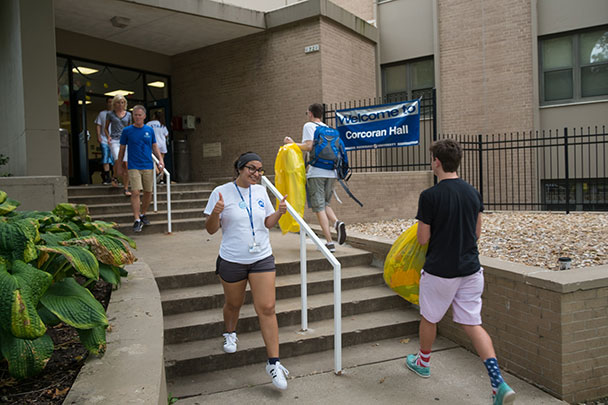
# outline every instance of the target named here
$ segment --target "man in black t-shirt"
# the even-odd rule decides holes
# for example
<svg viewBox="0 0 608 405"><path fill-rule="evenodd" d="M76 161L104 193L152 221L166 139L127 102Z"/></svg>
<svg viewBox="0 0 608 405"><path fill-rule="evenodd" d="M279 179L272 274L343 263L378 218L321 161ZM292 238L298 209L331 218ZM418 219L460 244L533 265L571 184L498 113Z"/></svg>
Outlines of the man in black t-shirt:
<svg viewBox="0 0 608 405"><path fill-rule="evenodd" d="M460 324L472 342L488 371L492 387L495 405L510 404L515 400L515 393L504 381L499 370L491 338L481 325L481 297L484 285L483 270L480 265L477 241L481 234L481 214L483 206L480 194L470 185L459 178L456 171L462 158L462 149L455 140L444 139L434 143L430 148L432 156L431 168L438 179L438 184L422 192L420 196L417 215L418 223L417 240L422 245L429 243L424 267L421 273L419 298L421 318L419 327L420 347L418 354L409 354L406 359L406 366L421 377L430 377L430 353L436 336L437 324L452 305L454 321Z"/></svg>

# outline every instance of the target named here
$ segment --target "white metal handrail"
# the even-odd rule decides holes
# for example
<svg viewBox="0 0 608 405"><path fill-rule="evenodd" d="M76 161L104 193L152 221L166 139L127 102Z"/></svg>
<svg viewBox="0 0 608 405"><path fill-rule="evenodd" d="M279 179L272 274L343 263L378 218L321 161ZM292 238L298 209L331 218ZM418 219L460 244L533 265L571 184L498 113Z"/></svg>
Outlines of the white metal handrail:
<svg viewBox="0 0 608 405"><path fill-rule="evenodd" d="M165 184L166 182L167 200L167 213L168 229L168 233L171 234L172 232L171 207L171 176L167 169L163 165L163 172L166 177ZM154 212L158 212L157 201L157 192L156 171L156 167L159 161L152 153L152 157L155 163L155 169L153 187L153 206Z"/></svg>
<svg viewBox="0 0 608 405"><path fill-rule="evenodd" d="M300 260L301 282L301 328L304 332L308 329L307 320L307 300L306 235L308 235L333 267L334 287L334 365L336 374L341 374L341 365L342 359L341 352L342 346L341 333L341 264L322 242L309 226L291 205L286 200L287 206L287 210L300 226ZM273 184L264 176L262 176L262 184L274 194L277 199L282 200L283 197Z"/></svg>

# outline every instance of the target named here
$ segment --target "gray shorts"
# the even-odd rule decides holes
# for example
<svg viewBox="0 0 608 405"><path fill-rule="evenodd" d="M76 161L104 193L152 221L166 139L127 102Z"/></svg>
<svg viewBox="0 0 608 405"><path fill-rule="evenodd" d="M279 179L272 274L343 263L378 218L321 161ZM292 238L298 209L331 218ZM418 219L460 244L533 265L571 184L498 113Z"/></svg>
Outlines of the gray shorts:
<svg viewBox="0 0 608 405"><path fill-rule="evenodd" d="M306 185L306 191L308 204L314 213L324 211L329 204L333 193L333 190L336 179L334 178L308 178Z"/></svg>
<svg viewBox="0 0 608 405"><path fill-rule="evenodd" d="M219 275L225 282L230 283L238 282L248 278L249 273L254 273L275 271L276 269L274 257L275 256L271 255L252 264L243 264L226 261L219 256L216 261L216 269L215 273Z"/></svg>

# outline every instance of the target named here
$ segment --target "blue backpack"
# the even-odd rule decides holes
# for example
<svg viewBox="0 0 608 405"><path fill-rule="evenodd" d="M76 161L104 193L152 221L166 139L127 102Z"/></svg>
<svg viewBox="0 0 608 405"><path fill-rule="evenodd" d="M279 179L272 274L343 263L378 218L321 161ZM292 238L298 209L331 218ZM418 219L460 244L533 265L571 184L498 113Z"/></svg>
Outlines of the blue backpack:
<svg viewBox="0 0 608 405"><path fill-rule="evenodd" d="M363 205L351 192L348 188L345 183L351 177L351 170L349 167L348 159L343 141L341 140L339 132L333 128L315 123L317 127L314 133L313 144L312 150L309 153L309 160L307 164L324 169L331 170L336 170L338 180L349 196L362 207Z"/></svg>
<svg viewBox="0 0 608 405"><path fill-rule="evenodd" d="M347 159L343 143L337 130L328 126L324 126L316 123L317 127L314 133L313 147L309 154L309 164L313 166L328 170L332 170L337 169L340 164L340 161Z"/></svg>

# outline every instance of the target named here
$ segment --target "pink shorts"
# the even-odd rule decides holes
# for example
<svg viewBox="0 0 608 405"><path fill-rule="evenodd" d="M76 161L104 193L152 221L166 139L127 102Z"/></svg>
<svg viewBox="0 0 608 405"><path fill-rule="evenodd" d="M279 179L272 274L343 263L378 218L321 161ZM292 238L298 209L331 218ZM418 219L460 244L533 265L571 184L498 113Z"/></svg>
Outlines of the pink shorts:
<svg viewBox="0 0 608 405"><path fill-rule="evenodd" d="M483 267L477 272L466 277L448 278L438 277L427 273L422 270L421 273L419 302L420 300L420 313L427 320L432 323L438 323L443 317L451 305L453 309L453 320L457 323L467 325L481 325L481 314L482 302L481 297L484 286Z"/></svg>

